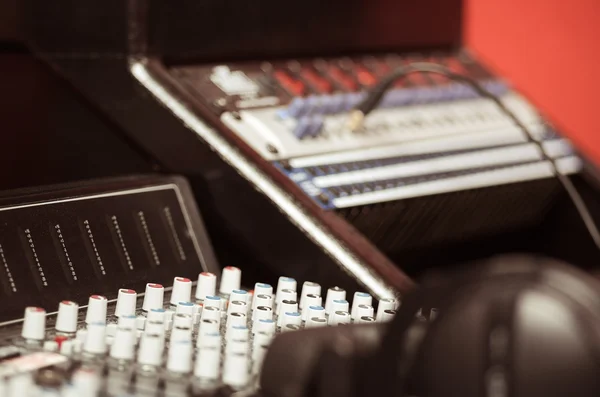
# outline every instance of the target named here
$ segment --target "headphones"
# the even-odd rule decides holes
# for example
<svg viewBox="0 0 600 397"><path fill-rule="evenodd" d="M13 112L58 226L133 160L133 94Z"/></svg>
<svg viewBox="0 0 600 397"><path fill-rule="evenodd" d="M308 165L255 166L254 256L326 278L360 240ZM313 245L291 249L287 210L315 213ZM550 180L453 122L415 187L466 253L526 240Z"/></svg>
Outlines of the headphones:
<svg viewBox="0 0 600 397"><path fill-rule="evenodd" d="M265 396L303 397L308 396L351 397L392 395L402 397L483 396L496 397L555 396L576 395L580 397L600 395L600 332L600 283L585 273L553 259L523 255L509 255L469 264L468 269L460 274L428 281L405 298L394 320L387 324L346 326L287 333L276 338L266 357L261 382ZM435 318L428 321L417 315L432 308L437 309ZM275 365L280 371L290 363L295 363L289 374L272 374ZM303 346L299 351L289 351L293 345Z"/></svg>

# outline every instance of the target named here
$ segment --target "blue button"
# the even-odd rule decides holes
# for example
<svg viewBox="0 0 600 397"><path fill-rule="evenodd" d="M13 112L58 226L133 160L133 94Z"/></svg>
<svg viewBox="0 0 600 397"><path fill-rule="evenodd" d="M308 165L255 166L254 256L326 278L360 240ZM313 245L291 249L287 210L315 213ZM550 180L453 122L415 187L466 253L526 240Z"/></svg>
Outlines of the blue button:
<svg viewBox="0 0 600 397"><path fill-rule="evenodd" d="M304 113L305 109L305 99L301 97L295 97L289 105L285 112L285 114L286 114L291 117L296 118L300 116Z"/></svg>
<svg viewBox="0 0 600 397"><path fill-rule="evenodd" d="M298 120L298 121L293 131L293 134L299 139L303 139L307 136L308 136L310 132L311 122L311 118L307 117L303 117Z"/></svg>
<svg viewBox="0 0 600 397"><path fill-rule="evenodd" d="M312 95L314 96L310 96L305 99L305 106L304 111L302 115L306 115L306 116L315 114L319 114L321 106L320 99L319 97Z"/></svg>
<svg viewBox="0 0 600 397"><path fill-rule="evenodd" d="M336 112L336 106L337 108L336 100L334 96L328 95L323 95L320 99L320 113L323 114L332 114Z"/></svg>
<svg viewBox="0 0 600 397"><path fill-rule="evenodd" d="M339 94L339 93L331 96L331 114L335 114L339 113L343 111L345 99L345 95L343 94Z"/></svg>
<svg viewBox="0 0 600 397"><path fill-rule="evenodd" d="M311 137L315 137L319 135L321 132L323 128L324 124L324 120L323 116L313 116L311 120L311 121L309 129L309 134Z"/></svg>

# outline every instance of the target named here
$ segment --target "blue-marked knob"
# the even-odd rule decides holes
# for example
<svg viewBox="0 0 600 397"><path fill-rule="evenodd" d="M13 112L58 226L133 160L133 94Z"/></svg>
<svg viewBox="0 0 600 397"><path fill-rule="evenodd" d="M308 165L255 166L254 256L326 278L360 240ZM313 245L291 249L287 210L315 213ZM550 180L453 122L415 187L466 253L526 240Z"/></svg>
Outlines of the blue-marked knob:
<svg viewBox="0 0 600 397"><path fill-rule="evenodd" d="M308 136L309 136L311 128L311 118L307 117L302 117L300 118L299 118L297 123L293 131L293 133L296 137L298 139L303 139Z"/></svg>
<svg viewBox="0 0 600 397"><path fill-rule="evenodd" d="M320 113L320 108L321 102L319 97L312 95L314 96L310 96L305 99L305 107L304 111L302 115L307 116Z"/></svg>
<svg viewBox="0 0 600 397"><path fill-rule="evenodd" d="M320 113L323 114L331 114L335 113L335 106L336 108L335 100L334 96L328 95L324 95L320 97Z"/></svg>
<svg viewBox="0 0 600 397"><path fill-rule="evenodd" d="M323 116L318 115L312 117L308 133L309 136L314 137L318 136L322 131L324 124L324 120Z"/></svg>
<svg viewBox="0 0 600 397"><path fill-rule="evenodd" d="M289 105L285 112L288 116L295 118L297 118L302 115L302 114L305 110L305 98L299 97L295 97Z"/></svg>
<svg viewBox="0 0 600 397"><path fill-rule="evenodd" d="M382 101L380 106L384 108L390 108L404 106L409 104L414 94L413 90L405 89L395 89L388 92L384 97Z"/></svg>

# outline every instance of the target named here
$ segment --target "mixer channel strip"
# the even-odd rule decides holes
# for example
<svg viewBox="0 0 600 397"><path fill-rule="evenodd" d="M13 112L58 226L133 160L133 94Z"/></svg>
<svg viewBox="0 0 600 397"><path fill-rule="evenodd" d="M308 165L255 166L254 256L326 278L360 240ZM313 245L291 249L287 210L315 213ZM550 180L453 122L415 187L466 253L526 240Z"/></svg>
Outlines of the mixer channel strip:
<svg viewBox="0 0 600 397"><path fill-rule="evenodd" d="M256 388L263 358L273 337L282 332L289 332L307 328L359 323L385 322L393 319L398 302L392 298L377 302L367 293L355 292L351 300L344 289L334 287L324 290L319 284L308 281L299 286L294 278L280 277L276 288L264 283L256 283L251 291L240 289L241 271L234 267L224 267L218 289L216 276L208 272L201 272L196 283L186 278L176 276L170 289L155 283L148 283L143 294L124 288L119 290L115 303L100 295L90 295L85 312L73 301L62 301L55 317L36 307L26 307L20 334L6 337L0 350L0 396L16 397L43 390L63 396L196 395L218 389L247 390Z"/></svg>
<svg viewBox="0 0 600 397"><path fill-rule="evenodd" d="M293 162L279 162L275 165L298 185L321 206L326 209L344 208L442 193L552 177L552 170L550 164L544 162L536 145L532 143L499 144L485 148L477 148L392 157L373 160L331 164L306 161L304 167L292 168ZM582 163L574 154L568 142L552 133L543 135L543 146L547 155L556 160L557 166L561 173L570 174L578 172Z"/></svg>

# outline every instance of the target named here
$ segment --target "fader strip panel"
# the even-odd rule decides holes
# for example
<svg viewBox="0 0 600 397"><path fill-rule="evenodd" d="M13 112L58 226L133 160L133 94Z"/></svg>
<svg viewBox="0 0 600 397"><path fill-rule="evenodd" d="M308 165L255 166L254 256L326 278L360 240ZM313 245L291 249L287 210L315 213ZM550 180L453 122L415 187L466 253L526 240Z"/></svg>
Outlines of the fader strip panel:
<svg viewBox="0 0 600 397"><path fill-rule="evenodd" d="M21 397L41 393L45 396L183 396L228 395L238 390L255 392L262 362L270 342L278 333L296 331L304 328L332 326L354 323L387 322L393 318L399 302L391 298L375 302L369 294L362 292L348 293L339 287L323 288L319 284L308 281L300 285L292 278L280 277L276 286L258 282L250 292L240 288L241 270L234 267L224 267L218 284L216 274L201 271L196 281L183 277L175 277L169 289L158 283L148 283L140 295L134 289L120 288L115 302L96 294L89 296L86 307L79 307L76 302L66 300L59 302L57 315L47 316L46 311L38 307L26 307L23 323L0 328L3 344L0 349L0 396Z"/></svg>
<svg viewBox="0 0 600 397"><path fill-rule="evenodd" d="M577 173L582 167L570 144L553 129L524 98L509 87L507 83L488 72L466 53L451 54L390 55L264 62L174 67L171 71L192 93L219 114L223 123L239 138L288 177L324 209L343 209L412 198L548 178L552 177L551 166L543 161L537 147L526 142L524 134L489 100L479 98L473 90L462 84L452 82L443 76L415 73L400 81L386 95L378 108L367 117L364 130L352 132L346 126L349 111L364 98L368 89L394 68L415 61L427 61L443 64L453 71L472 77L497 96L532 130L538 140L543 141L546 153L557 160L558 169L565 174Z"/></svg>
<svg viewBox="0 0 600 397"><path fill-rule="evenodd" d="M84 304L92 291L113 298L112 294L126 282L135 287L143 286L149 279L170 279L176 274L192 277L202 270L214 270L217 266L188 186L185 180L175 177L135 177L103 180L15 192L0 199L0 323L22 317L23 306L38 306L50 311L54 309L60 300L66 299Z"/></svg>

